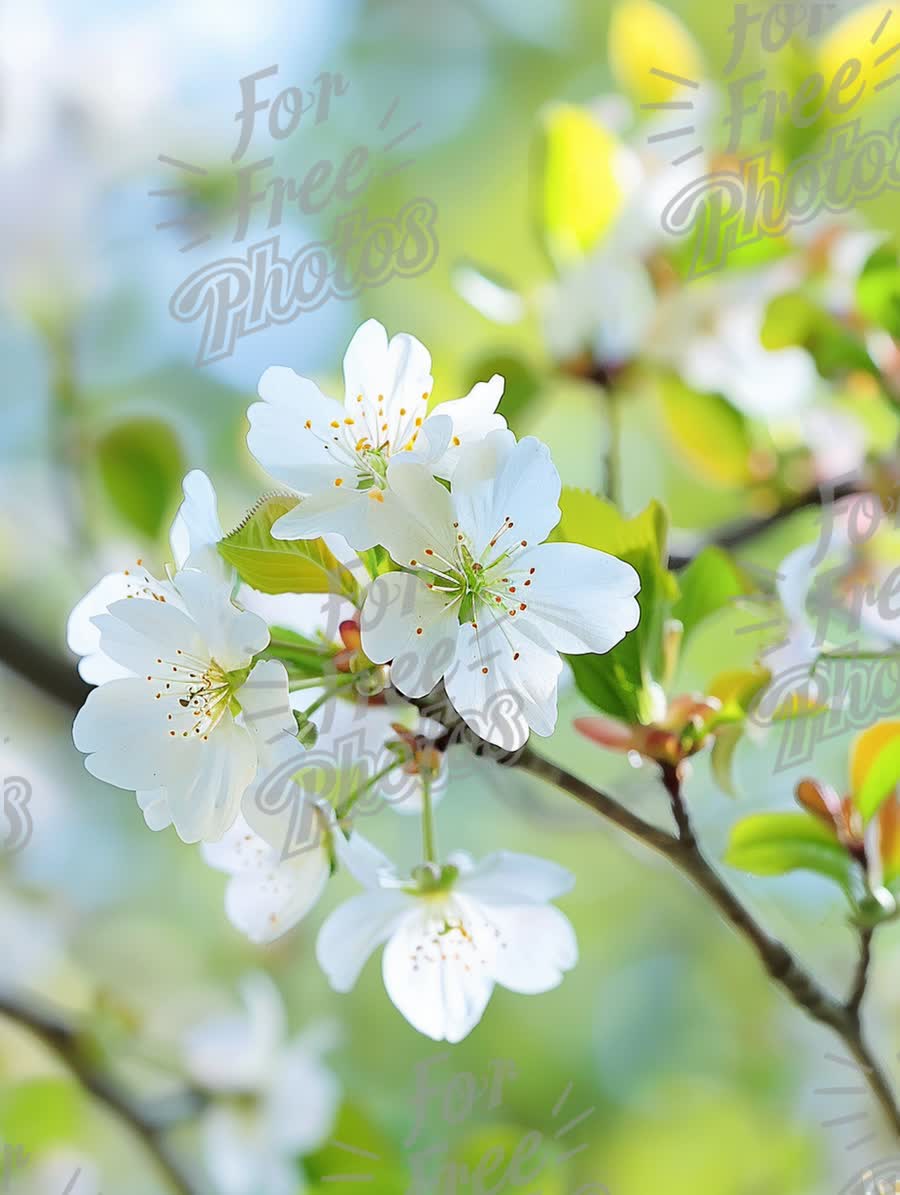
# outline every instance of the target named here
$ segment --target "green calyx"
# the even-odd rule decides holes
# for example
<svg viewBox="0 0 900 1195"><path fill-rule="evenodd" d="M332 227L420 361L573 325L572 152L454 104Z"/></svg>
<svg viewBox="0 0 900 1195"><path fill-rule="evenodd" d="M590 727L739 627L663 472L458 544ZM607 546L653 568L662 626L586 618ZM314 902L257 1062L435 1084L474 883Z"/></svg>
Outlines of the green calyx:
<svg viewBox="0 0 900 1195"><path fill-rule="evenodd" d="M406 890L412 894L430 896L437 895L449 891L455 883L459 874L459 869L454 865L447 864L442 866L425 863L413 869L411 876L413 883Z"/></svg>

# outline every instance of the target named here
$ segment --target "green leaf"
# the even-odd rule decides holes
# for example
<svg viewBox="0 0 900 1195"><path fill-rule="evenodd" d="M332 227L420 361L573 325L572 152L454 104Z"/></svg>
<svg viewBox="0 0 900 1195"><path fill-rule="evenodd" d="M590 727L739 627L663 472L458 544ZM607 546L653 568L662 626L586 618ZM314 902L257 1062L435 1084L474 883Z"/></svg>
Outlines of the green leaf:
<svg viewBox="0 0 900 1195"><path fill-rule="evenodd" d="M634 518L625 518L611 503L586 491L564 489L560 501L562 516L553 537L603 550L633 565L642 580L638 597L641 613L639 625L607 654L568 656L580 692L599 709L632 725L649 722L651 711L651 682L663 672L663 627L671 605L678 593L677 581L665 570L667 522L663 508L654 502Z"/></svg>
<svg viewBox="0 0 900 1195"><path fill-rule="evenodd" d="M299 594L330 593L341 595L356 604L360 601L359 587L352 575L336 558L321 539L309 540L280 540L272 538L271 529L275 521L297 505L298 499L292 496L275 495L261 499L240 525L219 543L219 550L224 559L236 568L242 580L255 589L268 594L295 593Z"/></svg>
<svg viewBox="0 0 900 1195"><path fill-rule="evenodd" d="M499 410L512 428L516 429L522 416L538 397L542 388L541 378L536 369L521 357L508 353L487 355L479 358L467 376L467 389L471 389L474 384L499 373L504 379L504 390Z"/></svg>
<svg viewBox="0 0 900 1195"><path fill-rule="evenodd" d="M752 444L748 423L744 416L721 395L694 390L674 374L666 374L661 378L660 395L664 424L669 436L686 463L707 481L724 487L746 484L750 479L749 463Z"/></svg>
<svg viewBox="0 0 900 1195"><path fill-rule="evenodd" d="M70 1081L53 1078L36 1078L16 1083L0 1091L0 1141L24 1148L26 1154L38 1153L60 1142L70 1142L76 1139L82 1127L83 1104L78 1086Z"/></svg>
<svg viewBox="0 0 900 1195"><path fill-rule="evenodd" d="M631 653L620 652L618 646L604 656L594 654L570 655L566 657L572 669L576 686L581 694L596 708L630 725L645 724L652 717L650 696L640 678L638 660L630 658Z"/></svg>
<svg viewBox="0 0 900 1195"><path fill-rule="evenodd" d="M622 0L612 8L607 39L609 65L620 85L633 100L658 104L675 99L681 89L678 79L699 80L705 73L701 51L691 32L679 17L668 7L651 0ZM659 69L661 59L665 59L665 71Z"/></svg>
<svg viewBox="0 0 900 1195"><path fill-rule="evenodd" d="M733 775L733 762L737 747L744 733L744 725L736 724L719 729L714 738L710 758L712 772L720 788L729 796L737 796Z"/></svg>
<svg viewBox="0 0 900 1195"><path fill-rule="evenodd" d="M471 1175L471 1185L467 1186L471 1192L539 1191L541 1195L564 1195L574 1189L568 1163L561 1144L537 1130L513 1123L491 1123L470 1129L453 1147L450 1157L461 1173Z"/></svg>
<svg viewBox="0 0 900 1195"><path fill-rule="evenodd" d="M705 619L733 602L735 598L753 591L753 585L734 560L721 548L712 546L703 549L679 575L678 580L681 595L672 610L672 617L682 622L685 642L696 627Z"/></svg>
<svg viewBox="0 0 900 1195"><path fill-rule="evenodd" d="M762 346L771 351L794 346L805 348L811 355L821 376L828 379L840 378L852 371L863 371L877 377L880 373L873 363L861 339L846 329L837 319L802 292L794 291L777 296L769 303L760 334Z"/></svg>
<svg viewBox="0 0 900 1195"><path fill-rule="evenodd" d="M168 423L154 418L134 418L115 425L100 438L96 446L99 474L107 495L120 516L144 537L154 539L159 536L164 523L174 510L180 494L180 485L185 469L182 451L177 435Z"/></svg>
<svg viewBox="0 0 900 1195"><path fill-rule="evenodd" d="M294 710L293 712L295 721L297 726L297 736L298 740L303 747L310 749L314 747L317 741L318 735L318 728L310 719L305 712Z"/></svg>
<svg viewBox="0 0 900 1195"><path fill-rule="evenodd" d="M900 338L900 267L896 245L889 243L878 247L866 262L858 279L856 289L857 301L861 314L895 338Z"/></svg>
<svg viewBox="0 0 900 1195"><path fill-rule="evenodd" d="M798 812L753 815L742 820L733 827L724 860L734 867L753 874L767 876L784 874L799 870L813 871L836 881L850 893L855 863L830 830L812 816Z"/></svg>
<svg viewBox="0 0 900 1195"><path fill-rule="evenodd" d="M618 139L585 108L577 105L554 103L547 106L541 114L536 162L536 215L538 229L550 259L558 269L576 262L592 249L609 229L621 208L623 193L617 177L617 160L620 150Z"/></svg>
<svg viewBox="0 0 900 1195"><path fill-rule="evenodd" d="M360 1106L345 1101L340 1108L335 1126L327 1143L304 1160L304 1169L310 1179L321 1183L322 1189L332 1195L359 1195L360 1188L386 1192L401 1192L409 1189L409 1179L405 1159L394 1142L377 1126ZM357 1153L350 1153L338 1143L348 1143Z"/></svg>
<svg viewBox="0 0 900 1195"><path fill-rule="evenodd" d="M722 705L718 721L731 721L745 718L756 703L756 699L772 680L770 671L757 665L749 669L730 670L716 675L707 687L707 695L718 698Z"/></svg>
<svg viewBox="0 0 900 1195"><path fill-rule="evenodd" d="M771 674L767 669L757 666L751 669L730 670L717 675L707 688L708 695L721 701L721 709L712 716L706 728L714 732L711 760L712 772L717 782L724 792L731 796L737 795L733 775L734 755L746 729L746 718L760 694L771 682Z"/></svg>
<svg viewBox="0 0 900 1195"><path fill-rule="evenodd" d="M861 734L854 744L851 759L851 782L854 803L867 821L872 817L900 783L900 721L877 722Z"/></svg>

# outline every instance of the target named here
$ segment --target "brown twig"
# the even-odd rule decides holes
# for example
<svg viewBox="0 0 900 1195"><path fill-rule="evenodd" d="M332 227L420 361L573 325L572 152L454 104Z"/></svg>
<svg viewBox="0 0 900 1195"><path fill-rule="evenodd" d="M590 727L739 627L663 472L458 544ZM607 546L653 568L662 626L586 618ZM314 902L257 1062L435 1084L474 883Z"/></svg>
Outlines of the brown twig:
<svg viewBox="0 0 900 1195"><path fill-rule="evenodd" d="M833 1030L860 1065L866 1079L898 1138L900 1138L900 1109L890 1085L864 1037L859 1013L868 969L870 939L863 944L863 955L850 998L845 1004L829 995L780 941L769 936L726 885L705 858L694 835L681 789L681 781L677 767L663 767L663 782L669 794L679 835L671 835L642 821L615 801L559 766L526 748L517 758L517 766L544 779L588 805L667 859L707 895L727 923L752 945L770 978L787 993L793 1003L815 1020Z"/></svg>
<svg viewBox="0 0 900 1195"><path fill-rule="evenodd" d="M170 1150L165 1140L165 1133L168 1128L200 1110L205 1101L202 1093L189 1091L189 1107L185 1107L183 1099L176 1115L164 1116L144 1108L107 1075L93 1064L77 1030L58 1013L41 1007L31 998L27 1001L7 993L0 993L0 1015L28 1030L59 1058L85 1089L108 1108L141 1141L172 1189L180 1195L200 1195L200 1189L187 1174Z"/></svg>
<svg viewBox="0 0 900 1195"><path fill-rule="evenodd" d="M872 955L872 941L874 933L874 927L861 927L860 932L860 952L852 987L847 1002L848 1011L859 1016L863 999L866 992Z"/></svg>
<svg viewBox="0 0 900 1195"><path fill-rule="evenodd" d="M613 798L527 747L501 762L510 767L518 767L558 787L670 861L708 896L725 920L752 945L768 974L808 1016L834 1030L860 1065L871 1088L895 1131L900 1138L900 1111L891 1087L867 1044L861 1027L860 1010L868 975L872 941L864 939L862 954L850 996L844 1004L830 996L779 941L769 936L731 892L705 858L695 838L681 790L681 779L676 769L663 771L663 781L669 795L678 832L676 836L642 819ZM74 670L51 655L29 645L9 627L0 626L0 659L11 665L49 695L73 705L80 704L86 689ZM92 1071L83 1077L95 1094L121 1113L149 1143L159 1145L158 1130L129 1114L117 1095L108 1091L104 1081ZM446 701L435 708L434 694L416 703L447 727L441 746L454 741L460 720ZM466 736L475 753L497 756L496 750L471 741L472 735ZM815 496L794 505L794 509L811 504ZM53 1036L46 1040L62 1053ZM182 1185L177 1190L190 1193L191 1187ZM16 1018L28 1025L27 1015ZM162 1162L164 1155L154 1150Z"/></svg>
<svg viewBox="0 0 900 1195"><path fill-rule="evenodd" d="M801 510L824 506L848 496L862 492L864 488L859 482L847 482L837 485L827 492L819 488L811 489L787 501L774 512L764 517L738 520L722 528L700 543L694 551L688 554L669 553L668 568L676 570L686 567L702 548L710 546L732 549L739 547L771 530Z"/></svg>

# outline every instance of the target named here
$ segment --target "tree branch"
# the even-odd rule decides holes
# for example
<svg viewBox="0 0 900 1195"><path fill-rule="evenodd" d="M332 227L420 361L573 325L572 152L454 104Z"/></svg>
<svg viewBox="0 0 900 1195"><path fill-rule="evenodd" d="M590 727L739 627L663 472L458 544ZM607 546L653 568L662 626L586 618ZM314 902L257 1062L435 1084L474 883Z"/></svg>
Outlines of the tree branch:
<svg viewBox="0 0 900 1195"><path fill-rule="evenodd" d="M727 923L751 944L771 979L786 992L793 1003L818 1022L833 1030L858 1063L895 1133L900 1139L900 1109L889 1083L863 1036L859 1013L868 970L870 942L865 940L853 992L845 1005L828 994L780 941L769 936L710 866L695 839L681 791L681 780L675 767L663 767L663 780L670 797L679 834L677 838L645 823L616 802L557 765L553 764L526 747L514 764L533 774L544 778L601 814L665 857L707 895Z"/></svg>
<svg viewBox="0 0 900 1195"><path fill-rule="evenodd" d="M517 766L563 790L646 845L669 858L678 841L674 836L639 817L613 798L576 777L526 746L512 761L512 766Z"/></svg>
<svg viewBox="0 0 900 1195"><path fill-rule="evenodd" d="M89 686L82 680L72 659L65 659L59 654L40 645L22 629L0 616L0 663L12 669L53 700L77 710L84 703L90 690Z"/></svg>
<svg viewBox="0 0 900 1195"><path fill-rule="evenodd" d="M852 988L847 1001L847 1010L859 1018L861 1007L866 991L872 952L873 927L861 927L860 932L860 953Z"/></svg>
<svg viewBox="0 0 900 1195"><path fill-rule="evenodd" d="M205 1096L199 1091L188 1091L189 1106L181 1108L176 1117L154 1114L141 1106L115 1082L96 1068L90 1060L79 1033L59 1015L4 992L0 994L0 1015L27 1029L60 1059L86 1090L102 1103L141 1141L172 1189L180 1195L200 1195L200 1188L194 1184L170 1150L164 1139L166 1130L179 1121L197 1113L205 1103Z"/></svg>
<svg viewBox="0 0 900 1195"><path fill-rule="evenodd" d="M647 822L607 795L527 747L501 763L511 767L518 767L558 787L670 861L709 897L725 920L752 945L768 974L809 1017L833 1029L859 1064L895 1132L900 1138L900 1108L885 1076L871 1052L861 1028L860 1009L868 976L871 942L864 943L851 994L845 1004L828 995L780 942L770 937L730 891L705 858L692 832L677 773L663 774L678 832L676 836ZM52 654L34 646L11 626L0 622L0 661L9 665L50 696L77 708L89 691L74 669ZM158 1130L138 1115L90 1068L90 1090L133 1125L163 1165L165 1157ZM821 503L822 495L812 491L778 514L726 533L714 541L732 546L761 532L800 508ZM444 722L447 730L438 745L444 747L453 740L460 721L449 706L436 710L433 695L415 702L429 716ZM470 744L476 754L497 753L486 744ZM836 488L834 498L854 492L854 486ZM194 1195L191 1187L183 1184L174 1188L185 1195ZM63 1057L67 1056L52 1036L47 1040ZM29 1013L14 1018L29 1025ZM170 1174L182 1179L176 1167ZM84 1070L72 1069L81 1078ZM669 561L677 566L679 557Z"/></svg>
<svg viewBox="0 0 900 1195"><path fill-rule="evenodd" d="M857 482L845 482L826 492L819 488L811 489L786 502L771 514L761 518L740 520L727 525L700 543L693 552L686 554L670 553L668 563L669 569L676 570L686 567L704 547L715 546L727 549L734 549L764 534L803 509L825 506L843 498L862 492L866 488Z"/></svg>

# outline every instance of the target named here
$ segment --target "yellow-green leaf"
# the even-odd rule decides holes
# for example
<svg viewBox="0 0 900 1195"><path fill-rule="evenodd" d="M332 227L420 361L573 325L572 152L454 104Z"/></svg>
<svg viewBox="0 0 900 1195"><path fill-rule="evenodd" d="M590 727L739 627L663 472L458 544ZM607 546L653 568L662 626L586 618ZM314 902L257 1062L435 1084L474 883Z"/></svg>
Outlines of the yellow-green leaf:
<svg viewBox="0 0 900 1195"><path fill-rule="evenodd" d="M219 550L224 559L236 568L242 580L253 588L268 594L293 593L301 594L322 593L340 594L358 605L360 597L358 584L347 568L341 564L322 540L280 540L272 537L271 529L276 520L296 506L299 499L286 495L274 495L262 499L250 512L242 523L219 543Z"/></svg>
<svg viewBox="0 0 900 1195"><path fill-rule="evenodd" d="M634 518L625 518L613 504L589 492L564 488L560 501L562 516L553 537L599 549L630 563L640 575L641 587L638 597L641 612L638 627L605 655L585 655L568 657L579 689L597 708L632 725L649 721L652 709L651 682L663 674L663 629L671 604L679 594L676 580L666 569L667 519L664 509L655 501Z"/></svg>
<svg viewBox="0 0 900 1195"><path fill-rule="evenodd" d="M896 58L887 54L896 40L889 28L884 28L885 18L891 8L880 0L850 13L834 25L819 46L818 67L828 88L850 60L856 59L861 64L858 73L849 66L840 77L844 85L837 90L836 103L826 107L826 114L830 122L837 124L857 117L865 106L879 97L878 86L887 82L896 69ZM880 31L886 34L873 42L873 36Z"/></svg>
<svg viewBox="0 0 900 1195"><path fill-rule="evenodd" d="M676 76L693 83L700 84L703 65L701 52L688 29L671 11L652 0L625 0L613 10L608 35L608 55L611 69L625 91L641 103L661 103L671 100L684 86L670 76ZM694 98L695 89L687 88L686 101Z"/></svg>
<svg viewBox="0 0 900 1195"><path fill-rule="evenodd" d="M81 1131L83 1110L81 1095L77 1085L67 1079L41 1077L14 1083L0 1091L0 1141L22 1146L27 1154L36 1154L59 1142L73 1142Z"/></svg>
<svg viewBox="0 0 900 1195"><path fill-rule="evenodd" d="M724 487L746 484L750 479L749 463L752 444L747 422L743 415L719 394L696 391L673 374L662 379L660 393L664 422L669 435L685 462L707 481Z"/></svg>
<svg viewBox="0 0 900 1195"><path fill-rule="evenodd" d="M737 796L733 774L734 755L744 732L744 726L739 724L722 727L714 736L710 759L712 772L721 789L729 796Z"/></svg>
<svg viewBox="0 0 900 1195"><path fill-rule="evenodd" d="M775 813L750 816L737 823L732 830L724 860L731 866L753 874L766 876L785 874L798 870L812 871L837 881L845 890L850 891L854 866L852 859L827 826L805 813Z"/></svg>
<svg viewBox="0 0 900 1195"><path fill-rule="evenodd" d="M733 559L721 548L710 546L703 549L679 575L678 581L681 594L672 611L672 616L682 623L685 641L703 620L731 603L736 598L752 591L754 585Z"/></svg>
<svg viewBox="0 0 900 1195"><path fill-rule="evenodd" d="M620 211L623 195L617 176L616 158L622 152L618 139L586 109L576 105L556 103L546 107L541 116L539 149L537 157L536 195L537 223L552 261L560 268L579 260L598 243Z"/></svg>
<svg viewBox="0 0 900 1195"><path fill-rule="evenodd" d="M855 742L851 758L851 786L854 802L864 817L869 820L900 782L900 721L887 721L876 724L860 735Z"/></svg>

